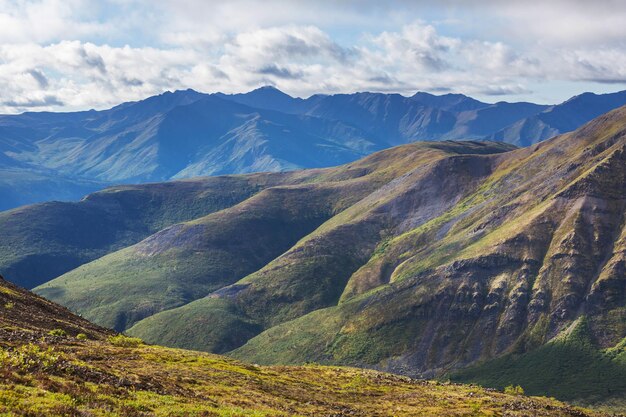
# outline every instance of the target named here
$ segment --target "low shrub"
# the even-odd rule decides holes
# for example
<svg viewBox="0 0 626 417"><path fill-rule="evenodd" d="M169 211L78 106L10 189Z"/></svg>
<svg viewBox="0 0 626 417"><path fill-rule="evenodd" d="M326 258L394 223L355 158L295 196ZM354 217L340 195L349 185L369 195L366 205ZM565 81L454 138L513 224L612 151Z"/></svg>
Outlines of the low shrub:
<svg viewBox="0 0 626 417"><path fill-rule="evenodd" d="M55 352L53 348L49 347L46 349L34 344L30 343L19 347L14 350L10 350L0 349L0 367L6 367L25 372L40 371L47 371L52 369L60 361L60 355Z"/></svg>
<svg viewBox="0 0 626 417"><path fill-rule="evenodd" d="M48 335L53 336L63 337L67 336L67 332L62 329L54 329L50 331L49 330Z"/></svg>
<svg viewBox="0 0 626 417"><path fill-rule="evenodd" d="M144 343L142 339L133 337L129 337L121 334L109 337L108 340L112 345L120 347L136 347L141 345Z"/></svg>
<svg viewBox="0 0 626 417"><path fill-rule="evenodd" d="M524 390L520 385L514 386L513 385L509 385L504 388L504 392L505 394L514 395L521 396L519 395L524 395Z"/></svg>

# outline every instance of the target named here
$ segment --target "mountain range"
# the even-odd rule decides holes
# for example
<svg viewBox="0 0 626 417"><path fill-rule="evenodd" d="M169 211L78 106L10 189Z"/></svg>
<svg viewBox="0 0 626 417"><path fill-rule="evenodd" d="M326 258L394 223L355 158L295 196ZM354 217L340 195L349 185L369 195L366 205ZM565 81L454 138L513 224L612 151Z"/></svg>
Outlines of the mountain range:
<svg viewBox="0 0 626 417"><path fill-rule="evenodd" d="M626 228L626 106L591 120L577 130L522 148L494 141L424 141L393 147L337 167L283 172L210 177L153 184L116 186L90 195L79 202L37 204L1 213L0 271L48 298L94 322L159 344L218 353L261 364L301 364L313 361L324 364L357 366L422 377L440 377L498 387L522 382L529 393L591 404L617 404L626 392Z"/></svg>
<svg viewBox="0 0 626 417"><path fill-rule="evenodd" d="M357 160L376 151L417 141L448 140L494 140L524 146L576 128L595 117L626 103L626 92L598 95L586 93L554 106L525 103L484 103L460 94L433 95L421 92L409 97L396 94L368 93L314 95L306 99L294 98L272 87L265 87L243 94L205 94L190 90L169 92L140 101L125 103L107 110L66 113L43 112L0 116L0 211L31 203L52 200L76 200L88 193L116 184L155 182L201 176L301 169L333 166Z"/></svg>

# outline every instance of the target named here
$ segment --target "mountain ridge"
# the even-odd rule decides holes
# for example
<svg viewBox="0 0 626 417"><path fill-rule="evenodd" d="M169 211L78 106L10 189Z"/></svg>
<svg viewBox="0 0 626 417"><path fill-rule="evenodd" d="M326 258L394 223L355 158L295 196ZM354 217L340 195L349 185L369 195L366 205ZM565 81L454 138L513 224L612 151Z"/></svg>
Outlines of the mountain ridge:
<svg viewBox="0 0 626 417"><path fill-rule="evenodd" d="M118 306L82 314L92 318L107 313L106 325L113 326L121 322L128 327L128 311L134 311L144 304L141 297L131 297L131 288L119 292L119 286L132 285L133 279L125 275L124 270L136 276L134 265L142 264L140 275L150 276L149 287L161 280L166 280L172 288L177 288L176 279L183 285L182 300L178 290L165 297L167 306L192 301L183 294L188 294L191 281L218 289L211 280L228 278L231 283L254 271L281 254L303 237L309 234L323 222L412 167L416 163L408 156L403 156L404 149L394 149L382 152L402 158L392 167L384 166L385 160L375 154L353 167L347 166L306 173L311 179L302 183L269 188L236 205L214 214L166 229L130 248L95 261L92 266L107 265L108 259L119 265L119 273L108 275L120 278L116 291L109 282L97 292L102 295L109 294ZM72 272L77 279L76 284L64 288L61 294L56 290L54 281L45 284L48 296L58 300L62 298L67 305L77 302L75 309L89 298L93 290L92 283L81 289L83 266ZM466 144L440 143L412 146L409 155L419 155L423 162L435 155L446 155L438 147L482 149L500 152L509 148L499 144L480 144L468 142ZM308 219L317 219L308 229L293 237L289 246L277 246L282 233L299 230L299 224ZM271 257L260 263L252 263L245 272L235 272L258 257L251 255L262 246L263 252L274 251ZM239 258L237 267L233 263L242 251L252 251L243 263ZM182 236L192 236L206 234L203 240L188 240ZM283 226L267 228L265 223L282 222ZM156 287L142 289L143 294L151 293ZM160 299L164 294L159 290L153 294ZM73 282L74 278L61 277L62 281ZM122 304L122 300L135 306L131 308ZM152 241L161 249L155 253ZM252 238L245 235L246 228L252 233ZM272 239L259 247L260 241ZM156 270L149 265L162 265ZM173 264L169 261L173 255L175 260ZM204 295L211 292L204 288ZM139 316L147 314L138 311ZM303 201L311 202L302 206ZM116 327L121 330L127 327Z"/></svg>
<svg viewBox="0 0 626 417"><path fill-rule="evenodd" d="M0 213L0 223L5 234L0 243L1 273L12 278L22 286L31 288L109 252L136 243L151 234L180 221L190 220L233 205L270 186L277 185L285 181L303 181L299 173L277 173L273 174L254 174L247 177L237 176L198 178L161 183L112 187L88 195L78 202L49 202L15 209Z"/></svg>
<svg viewBox="0 0 626 417"><path fill-rule="evenodd" d="M0 189L7 190L7 197L0 204L2 210L32 202L78 199L86 193L120 183L151 182L205 175L232 174L265 171L279 171L332 166L356 160L370 153L396 145L423 140L466 140L490 139L525 145L575 128L599 114L626 102L626 94L583 95L557 106L546 106L529 103L483 103L463 95L450 94L438 96L420 92L408 98L395 94L369 93L315 95L306 99L294 98L272 87L266 87L241 94L205 94L190 90L178 90L134 102L124 103L107 110L60 113L40 112L0 116ZM45 183L52 180L58 185L58 193Z"/></svg>

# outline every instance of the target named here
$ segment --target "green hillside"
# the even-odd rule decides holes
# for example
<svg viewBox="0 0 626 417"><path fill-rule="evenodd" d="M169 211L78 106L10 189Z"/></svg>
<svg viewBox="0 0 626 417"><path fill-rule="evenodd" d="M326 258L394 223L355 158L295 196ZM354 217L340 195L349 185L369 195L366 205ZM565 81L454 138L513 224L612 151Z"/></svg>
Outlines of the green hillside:
<svg viewBox="0 0 626 417"><path fill-rule="evenodd" d="M176 224L160 231L137 244L84 265L37 288L37 292L66 306L100 324L122 330L130 327L137 321L161 311L183 305L239 280L273 262L290 264L289 253L300 253L296 244L302 238L310 240L318 231L312 234L322 223L336 221L343 216L352 216L377 192L403 193L398 187L386 185L394 181L403 181L405 188L410 189L413 177L428 173L443 163L463 152L499 152L509 148L503 144L445 143L409 145L380 153L356 163L333 169L301 173L290 185L270 187L227 209L184 223ZM330 281L328 286L319 289L330 294L320 294L321 300L312 299L310 309L337 300L340 294ZM364 234L359 239L372 250L381 230L379 224L372 227L373 234L368 243ZM187 338L177 338L188 347L198 347ZM338 265L348 268L344 274L358 267L358 260L350 265ZM321 244L323 250L332 250L332 246ZM298 184L301 175L309 181ZM326 264L335 267L336 259Z"/></svg>
<svg viewBox="0 0 626 417"><path fill-rule="evenodd" d="M301 363L307 360L380 368L413 375L433 376L502 355L532 351L556 336L584 313L597 325L590 329L599 349L613 347L626 335L623 323L624 295L624 225L626 110L622 109L597 120L574 134L557 138L541 145L494 157L497 165L492 174L459 203L416 228L381 241L371 258L352 275L338 304L273 326L233 352L233 356L263 363ZM609 396L624 396L624 388L617 384ZM547 390L548 382L537 379L536 390ZM569 399L584 393L582 389L570 391ZM249 298L244 305L253 304Z"/></svg>
<svg viewBox="0 0 626 417"><path fill-rule="evenodd" d="M30 288L50 280L80 265L135 243L167 226L183 221L194 219L236 204L265 188L287 182L292 183L304 180L315 173L310 171L305 174L260 174L244 176L228 176L150 184L116 186L87 196L78 203L51 202L27 206L0 213L0 228L3 232L3 238L0 242L0 273L11 276L14 282Z"/></svg>
<svg viewBox="0 0 626 417"><path fill-rule="evenodd" d="M327 364L366 367L421 377L437 377L503 357L536 352L584 316L593 324L589 329L596 353L617 346L626 335L626 327L619 325L626 303L626 229L626 107L598 118L574 132L517 151L496 143L458 142L419 143L393 148L341 167L315 171L307 180L268 188L231 207L188 222L172 225L131 246L85 265L35 289L100 324L117 327L153 343L221 353L262 364L301 364L311 361ZM625 394L620 386L595 398L576 388L568 398L583 401L609 401ZM555 395L568 395L565 383ZM530 389L547 389L547 380ZM617 376L621 375L615 361L611 362Z"/></svg>
<svg viewBox="0 0 626 417"><path fill-rule="evenodd" d="M409 231L380 239L366 261L357 259L358 268L346 269L346 281L328 287L346 289L336 293L335 303L316 299L323 293L324 264L330 268L329 276L339 277L338 262L323 263L332 253L345 260L367 240L363 227L345 237L345 246L334 246L318 260L313 249L343 242L334 235L327 241L321 240L338 223L344 232L351 225L373 224L377 207L366 199L354 206L361 217L342 213L341 222L329 221L308 239L301 240L293 252L307 254L302 261L288 253L235 285L234 289L149 318L136 325L131 332L150 338L152 329L188 329L198 324L192 317L210 324L223 310L214 306L227 300L229 311L240 311L240 316L264 326L267 330L233 352L234 356L262 363L303 363L308 360L380 368L413 375L434 375L513 351L527 352L553 338L585 311L604 323L623 308L624 206L624 117L621 111L597 121L583 130L536 147L494 157L495 167L490 176L448 209ZM602 336L598 348L614 346L626 334L623 326L601 325L592 332ZM554 394L595 401L580 388L569 392L565 386ZM200 332L196 349L215 338L215 328L210 333ZM604 398L624 396L624 387L616 384L613 391L600 394ZM549 386L548 381L537 380L535 393ZM612 374L620 377L621 371L611 362ZM358 211L360 204L366 205L371 211ZM379 193L374 201L385 204Z"/></svg>
<svg viewBox="0 0 626 417"><path fill-rule="evenodd" d="M588 404L607 403L606 399L610 398L607 405L623 409L626 405L623 394L626 390L626 338L608 349L599 349L590 331L590 324L586 318L582 317L555 339L533 351L520 354L513 353L463 370L453 372L449 377L456 381L469 381L485 386L502 389L510 384L518 384L523 386L528 395L546 395L570 401L583 401Z"/></svg>
<svg viewBox="0 0 626 417"><path fill-rule="evenodd" d="M301 367L265 367L243 363L224 357L203 353L145 345L141 340L114 334L96 326L60 307L6 282L0 278L0 414L8 417L135 416L185 416L189 417L226 416L466 416L540 416L603 417L607 414L570 406L551 399L506 394L473 386L423 381L373 371L312 365Z"/></svg>

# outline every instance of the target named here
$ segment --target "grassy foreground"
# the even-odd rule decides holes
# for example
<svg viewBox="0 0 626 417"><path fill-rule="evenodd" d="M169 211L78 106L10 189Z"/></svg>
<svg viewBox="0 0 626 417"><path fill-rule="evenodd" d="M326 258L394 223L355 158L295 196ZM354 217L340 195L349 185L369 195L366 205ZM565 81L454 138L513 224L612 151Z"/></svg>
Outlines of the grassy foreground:
<svg viewBox="0 0 626 417"><path fill-rule="evenodd" d="M133 339L115 338L104 341L79 340L74 337L55 334L44 336L30 344L3 342L0 357L0 416L323 416L600 416L604 414L572 407L551 399L508 395L474 386L422 381L372 371L314 365L299 367L264 367L246 364L216 355L139 344Z"/></svg>
<svg viewBox="0 0 626 417"><path fill-rule="evenodd" d="M421 381L374 371L314 365L297 367L266 367L246 364L219 355L146 345L139 339L119 335L93 324L62 307L0 278L0 416L46 417L50 416L79 417L111 416L132 417L173 416L447 416L603 416L607 414L573 407L552 399L507 394L474 386Z"/></svg>

